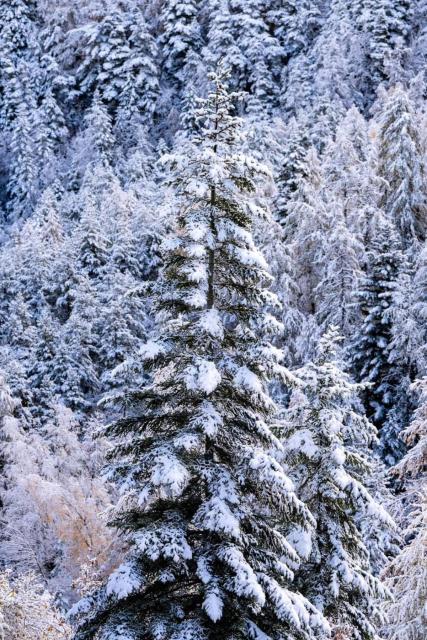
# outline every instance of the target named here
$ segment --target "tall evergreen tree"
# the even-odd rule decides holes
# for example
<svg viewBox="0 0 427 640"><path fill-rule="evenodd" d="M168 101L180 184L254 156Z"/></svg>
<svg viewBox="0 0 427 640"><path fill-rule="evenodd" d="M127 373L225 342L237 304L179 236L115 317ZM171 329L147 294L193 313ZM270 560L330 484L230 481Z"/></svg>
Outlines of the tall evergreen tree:
<svg viewBox="0 0 427 640"><path fill-rule="evenodd" d="M307 176L307 169L306 156L309 144L308 135L308 131L305 118L302 117L298 119L292 118L287 124L286 138L283 142L283 160L276 181L278 193L275 204L275 211L277 220L282 224L285 224L290 198L294 195L298 188L300 181Z"/></svg>
<svg viewBox="0 0 427 640"><path fill-rule="evenodd" d="M210 76L214 87L201 103L197 116L204 125L189 154L175 159L179 169L177 186L182 204L176 235L165 245L165 271L155 303L168 315L157 339L148 343L140 356L151 370L151 383L127 398L128 414L106 429L113 441L110 474L123 490L112 521L125 534L132 548L126 561L111 575L106 585L76 606L74 613L80 618L76 638L189 639L200 640L220 636L229 639L311 638L317 626L326 630L314 608L288 585L298 556L285 537L291 525L298 523L302 530L309 528L311 519L273 455L280 447L270 428L276 409L267 391L267 380L274 375L288 376L278 361L279 353L261 335L277 332L277 323L263 308L274 303L274 296L266 290L270 280L264 260L252 241L251 224L263 211L253 203L256 174L267 175L264 168L235 149L240 136L240 120L232 115L233 96L227 92L224 74Z"/></svg>
<svg viewBox="0 0 427 640"><path fill-rule="evenodd" d="M313 41L318 33L322 19L322 15L320 3L306 0L274 0L266 4L268 24L272 25L275 35L278 39L283 50L283 54L287 60L294 57L299 53L307 49Z"/></svg>
<svg viewBox="0 0 427 640"><path fill-rule="evenodd" d="M418 337L417 352L415 359L417 363L417 372L418 378L427 374L427 242L425 242L422 247L415 264L415 270L412 287L414 304L413 315L415 317L416 327L415 331Z"/></svg>
<svg viewBox="0 0 427 640"><path fill-rule="evenodd" d="M37 18L37 4L35 0L10 0L10 2L2 4L0 11L0 16L2 27L2 31L0 40L2 52L17 55L23 51L27 51L30 47L34 45L34 28Z"/></svg>
<svg viewBox="0 0 427 640"><path fill-rule="evenodd" d="M114 143L114 137L112 129L112 120L107 109L101 101L99 93L95 93L90 107L86 113L85 118L86 129L84 130L85 144L90 143L91 150L94 155L94 162L106 165L111 162Z"/></svg>
<svg viewBox="0 0 427 640"><path fill-rule="evenodd" d="M261 226L259 232L259 242L274 278L273 290L279 299L281 306L279 316L283 326L283 331L278 343L283 351L285 361L288 367L300 362L298 350L298 340L304 321L304 316L298 307L300 292L298 283L295 277L294 263L289 246L284 237L283 230L277 221L267 220Z"/></svg>
<svg viewBox="0 0 427 640"><path fill-rule="evenodd" d="M315 289L319 285L322 275L322 266L320 262L321 248L325 241L329 222L329 216L323 190L323 183L320 162L316 152L312 147L307 154L306 175L300 181L297 189L290 200L287 210L288 214L284 226L285 237L290 244L295 267L295 276L299 284L300 292L299 308L306 314L316 314L316 304Z"/></svg>
<svg viewBox="0 0 427 640"><path fill-rule="evenodd" d="M23 102L17 109L11 140L12 163L8 186L8 191L9 199L7 204L9 219L18 219L22 217L27 217L31 212L35 202L37 190L37 173L36 168L37 158L33 135L31 116L31 112Z"/></svg>
<svg viewBox="0 0 427 640"><path fill-rule="evenodd" d="M38 149L38 155L42 163L50 162L55 151L60 144L65 140L67 133L64 116L60 107L51 90L48 90L42 101L38 111L37 135L36 137Z"/></svg>
<svg viewBox="0 0 427 640"><path fill-rule="evenodd" d="M37 37L37 8L35 0L11 0L10 2L4 3L0 6L0 23L2 27L0 35L0 76L1 80L0 95L0 117L3 126L13 118L17 104L22 96L22 87L25 64L32 64ZM28 81L28 76L24 79Z"/></svg>
<svg viewBox="0 0 427 640"><path fill-rule="evenodd" d="M373 146L368 135L368 124L356 107L351 107L338 127L334 139L327 145L322 160L322 167L324 174L324 179L329 193L335 194L343 204L343 213L346 225L360 242L369 240L368 228L374 225L379 212L379 185L380 181L372 165Z"/></svg>
<svg viewBox="0 0 427 640"><path fill-rule="evenodd" d="M247 104L249 110L269 110L278 102L278 83L283 52L278 39L270 31L261 3L256 0L235 0L231 2L220 0L212 0L212 15L207 38L206 57L208 64L215 65L221 60L230 68L232 87L248 93Z"/></svg>

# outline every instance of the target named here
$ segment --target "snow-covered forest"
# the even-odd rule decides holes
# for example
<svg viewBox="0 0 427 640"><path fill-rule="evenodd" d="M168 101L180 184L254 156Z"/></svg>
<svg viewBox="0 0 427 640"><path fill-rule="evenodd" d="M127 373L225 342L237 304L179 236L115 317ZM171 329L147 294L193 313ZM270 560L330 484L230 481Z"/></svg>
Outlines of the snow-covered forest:
<svg viewBox="0 0 427 640"><path fill-rule="evenodd" d="M0 0L0 640L427 640L427 0Z"/></svg>

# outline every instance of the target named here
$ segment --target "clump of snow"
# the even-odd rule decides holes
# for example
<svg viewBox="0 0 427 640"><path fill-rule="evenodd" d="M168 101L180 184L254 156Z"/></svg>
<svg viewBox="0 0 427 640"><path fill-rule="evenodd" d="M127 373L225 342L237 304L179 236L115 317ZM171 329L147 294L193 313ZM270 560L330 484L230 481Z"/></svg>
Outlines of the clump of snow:
<svg viewBox="0 0 427 640"><path fill-rule="evenodd" d="M252 598L261 606L265 605L266 596L252 568L248 563L240 550L233 546L222 547L218 552L218 558L228 566L234 572L233 589L238 596L242 596L248 598Z"/></svg>
<svg viewBox="0 0 427 640"><path fill-rule="evenodd" d="M192 426L200 430L208 436L212 437L216 435L219 429L223 424L223 419L215 407L208 401L204 401L200 409L192 421Z"/></svg>
<svg viewBox="0 0 427 640"><path fill-rule="evenodd" d="M72 620L79 616L90 612L93 606L93 602L91 597L85 596L73 605L67 612L67 619Z"/></svg>
<svg viewBox="0 0 427 640"><path fill-rule="evenodd" d="M311 553L312 547L312 534L307 530L300 527L296 527L288 534L287 539L288 541L295 550L300 558L308 559Z"/></svg>
<svg viewBox="0 0 427 640"><path fill-rule="evenodd" d="M187 187L187 191L193 195L197 198L204 198L208 193L209 187L207 184L196 179L188 180ZM195 239L200 239L204 236L206 232L203 226L201 225L198 227L194 226L191 231L192 231L192 236Z"/></svg>
<svg viewBox="0 0 427 640"><path fill-rule="evenodd" d="M333 471L333 478L336 484L343 490L350 484L352 480L348 473L342 468L338 468Z"/></svg>
<svg viewBox="0 0 427 640"><path fill-rule="evenodd" d="M264 270L268 270L268 266L262 254L255 247L251 249L245 249L240 247L235 249L236 256L240 262L246 266L251 267L257 267Z"/></svg>
<svg viewBox="0 0 427 640"><path fill-rule="evenodd" d="M203 391L209 395L217 388L221 381L221 375L213 362L202 359L201 358L196 364L189 366L186 370L184 377L187 389L197 391Z"/></svg>
<svg viewBox="0 0 427 640"><path fill-rule="evenodd" d="M223 611L223 601L218 590L212 590L208 592L208 593L203 603L203 608L210 619L214 622L216 622L221 619Z"/></svg>
<svg viewBox="0 0 427 640"><path fill-rule="evenodd" d="M336 447L332 453L332 458L334 462L338 465L344 465L346 460L346 456L345 452L342 447Z"/></svg>
<svg viewBox="0 0 427 640"><path fill-rule="evenodd" d="M109 577L106 586L106 592L107 596L113 596L118 599L122 599L125 598L141 587L141 578L135 573L135 568L129 560L118 567Z"/></svg>
<svg viewBox="0 0 427 640"><path fill-rule="evenodd" d="M200 309L206 306L206 292L202 289L198 289L186 295L185 300L187 304L191 307L195 309Z"/></svg>
<svg viewBox="0 0 427 640"><path fill-rule="evenodd" d="M248 632L248 637L252 640L271 640L271 636L266 635L256 624L250 621L249 621L247 626Z"/></svg>
<svg viewBox="0 0 427 640"><path fill-rule="evenodd" d="M190 282L200 283L207 278L207 268L205 264L201 263L194 263L196 264L191 264L184 268L183 272L187 277Z"/></svg>
<svg viewBox="0 0 427 640"><path fill-rule="evenodd" d="M212 574L209 568L208 562L205 557L202 557L197 560L197 574L203 584L207 585L212 579Z"/></svg>
<svg viewBox="0 0 427 640"><path fill-rule="evenodd" d="M202 258L205 256L206 252L205 246L196 242L194 242L187 245L185 250L188 257L197 258Z"/></svg>
<svg viewBox="0 0 427 640"><path fill-rule="evenodd" d="M224 533L235 539L240 539L241 535L239 521L225 501L217 496L215 496L203 504L194 517L194 521L197 526L205 530Z"/></svg>
<svg viewBox="0 0 427 640"><path fill-rule="evenodd" d="M252 452L252 453L249 463L251 469L257 472L260 480L270 484L275 485L277 489L289 494L294 491L294 485L290 478L285 474L281 465L263 450L259 449Z"/></svg>
<svg viewBox="0 0 427 640"><path fill-rule="evenodd" d="M114 628L108 627L103 631L101 635L100 640L136 640L136 634L126 625L120 624L113 627Z"/></svg>
<svg viewBox="0 0 427 640"><path fill-rule="evenodd" d="M160 558L172 560L176 564L184 562L191 559L193 554L182 530L176 527L166 525L165 525L152 530L148 529L142 531L136 532L133 537L134 542L140 552L152 561L156 561Z"/></svg>
<svg viewBox="0 0 427 640"><path fill-rule="evenodd" d="M164 352L164 347L161 343L151 340L149 340L140 348L139 353L140 357L144 360L153 360L158 357L158 355Z"/></svg>
<svg viewBox="0 0 427 640"><path fill-rule="evenodd" d="M234 385L238 388L242 388L254 394L263 394L263 389L262 384L258 376L247 368L248 367L244 366L238 369L234 377Z"/></svg>
<svg viewBox="0 0 427 640"><path fill-rule="evenodd" d="M151 481L153 485L161 489L161 497L169 499L179 497L187 486L190 480L190 474L186 467L175 457L166 454L158 457L151 475Z"/></svg>
<svg viewBox="0 0 427 640"><path fill-rule="evenodd" d="M187 452L197 451L201 447L201 442L200 437L196 434L187 433L176 437L174 440L174 446L178 449L183 449Z"/></svg>
<svg viewBox="0 0 427 640"><path fill-rule="evenodd" d="M300 452L309 458L315 457L319 450L317 446L314 442L311 432L307 429L302 429L294 433L287 439L286 444L286 449L290 451L295 451Z"/></svg>
<svg viewBox="0 0 427 640"><path fill-rule="evenodd" d="M206 311L201 317L199 323L203 331L207 333L213 337L221 339L224 334L224 330L220 315L217 309L213 308Z"/></svg>

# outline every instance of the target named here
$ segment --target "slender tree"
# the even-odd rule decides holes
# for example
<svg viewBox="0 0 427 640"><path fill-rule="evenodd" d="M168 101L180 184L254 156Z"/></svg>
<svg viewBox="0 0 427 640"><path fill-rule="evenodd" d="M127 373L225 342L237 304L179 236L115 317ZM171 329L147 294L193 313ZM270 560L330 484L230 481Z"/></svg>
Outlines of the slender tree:
<svg viewBox="0 0 427 640"><path fill-rule="evenodd" d="M364 396L368 416L380 430L380 440L383 457L389 464L394 464L402 455L402 444L399 438L400 429L396 420L388 421L388 426L393 428L383 429L393 407L399 383L399 368L390 363L390 353L393 336L393 323L391 311L396 293L398 277L402 262L402 256L399 239L392 225L385 219L378 229L368 254L367 274L361 280L358 292L359 303L362 316L361 326L353 342L353 367L356 378L363 382L369 382L371 386L365 391Z"/></svg>
<svg viewBox="0 0 427 640"><path fill-rule="evenodd" d="M338 326L341 332L346 338L351 336L359 319L356 301L356 293L361 275L360 257L363 253L361 243L355 234L348 228L345 218L345 203L337 198L331 198L327 204L328 210L328 224L324 240L319 249L319 261L322 266L322 275L320 281L315 290L316 306L316 318L319 325L324 331L331 324Z"/></svg>
<svg viewBox="0 0 427 640"><path fill-rule="evenodd" d="M409 96L402 86L398 86L390 90L382 109L378 141L378 174L384 181L383 193L380 203L384 211L393 221L401 235L403 247L407 249L417 240L425 238L427 223L427 212L423 179L423 161L417 121Z"/></svg>

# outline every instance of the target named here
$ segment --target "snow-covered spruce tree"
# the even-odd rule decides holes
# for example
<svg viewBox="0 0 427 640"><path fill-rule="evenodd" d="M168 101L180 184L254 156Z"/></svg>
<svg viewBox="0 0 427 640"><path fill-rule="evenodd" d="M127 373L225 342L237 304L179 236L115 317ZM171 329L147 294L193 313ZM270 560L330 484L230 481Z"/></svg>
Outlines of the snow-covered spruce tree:
<svg viewBox="0 0 427 640"><path fill-rule="evenodd" d="M8 198L7 206L9 218L13 220L18 218L27 216L31 211L34 204L37 189L36 164L37 159L32 132L32 125L29 110L25 104L22 104L18 107L11 137L11 145L12 157L11 168L8 187Z"/></svg>
<svg viewBox="0 0 427 640"><path fill-rule="evenodd" d="M43 164L52 160L53 153L60 144L66 138L67 132L64 115L60 107L51 90L48 90L45 95L38 110L38 120L36 132L37 152L40 159Z"/></svg>
<svg viewBox="0 0 427 640"><path fill-rule="evenodd" d="M380 204L386 214L392 219L402 238L403 247L407 249L417 239L425 239L427 226L427 209L423 179L423 158L416 116L408 94L402 86L398 85L390 90L379 117L380 123L378 142L378 174L384 181L384 187Z"/></svg>
<svg viewBox="0 0 427 640"><path fill-rule="evenodd" d="M404 263L398 278L393 296L393 303L386 313L385 320L391 327L391 341L389 347L388 364L395 370L398 381L393 393L393 407L388 413L382 428L382 439L386 439L390 433L392 438L404 430L408 424L412 408L409 390L410 384L424 367L422 336L422 332L416 317L416 307L415 292L412 275L408 272Z"/></svg>
<svg viewBox="0 0 427 640"><path fill-rule="evenodd" d="M370 383L370 387L363 393L368 417L380 431L380 440L383 459L393 465L402 455L402 444L399 439L399 431L383 433L382 428L394 404L395 391L399 384L399 371L389 362L390 350L393 337L391 309L396 291L399 272L402 262L400 242L395 230L389 221L383 220L377 231L368 254L368 263L366 276L362 279L357 293L362 317L362 322L353 342L352 349L353 370L357 380Z"/></svg>
<svg viewBox="0 0 427 640"><path fill-rule="evenodd" d="M417 408L414 412L410 425L403 431L402 436L409 448L403 459L394 467L393 471L408 480L412 479L416 479L416 484L420 487L424 485L427 461L427 378L423 378L414 382L411 388L414 393L418 396L418 404Z"/></svg>
<svg viewBox="0 0 427 640"><path fill-rule="evenodd" d="M332 193L342 200L344 218L348 227L356 236L359 241L363 238L366 244L369 239L369 231L378 216L379 186L382 182L377 176L372 163L373 146L368 134L368 124L356 107L352 107L338 126L335 137L327 146L322 158L322 168L328 193Z"/></svg>
<svg viewBox="0 0 427 640"><path fill-rule="evenodd" d="M35 0L13 0L0 6L0 22L2 26L0 37L0 122L2 127L9 126L15 115L17 107L28 90L28 69L32 68L34 49L36 38L37 11Z"/></svg>
<svg viewBox="0 0 427 640"><path fill-rule="evenodd" d="M353 51L357 42L354 22L351 18L351 4L346 0L331 0L329 14L324 26L310 53L313 77L312 84L312 101L314 113L318 112L322 104L330 104L329 113L325 112L324 117L324 124L329 126L324 132L333 131L340 120L340 115L354 103L359 105L361 101L355 86L353 65L357 64L357 51ZM312 123L314 131L320 123Z"/></svg>
<svg viewBox="0 0 427 640"><path fill-rule="evenodd" d="M283 326L283 330L280 341L280 346L283 351L284 359L288 366L293 366L296 362L300 363L298 349L298 337L304 324L304 316L298 308L298 303L300 292L294 271L294 264L289 247L284 238L283 230L279 223L268 219L261 224L257 234L260 245L266 258L274 278L273 290L277 295L281 304L280 317Z"/></svg>
<svg viewBox="0 0 427 640"><path fill-rule="evenodd" d="M251 112L258 112L271 109L278 101L278 82L280 75L283 52L276 37L272 35L261 5L257 0L235 0L231 2L224 0L211 0L211 15L205 52L206 62L213 66L221 61L229 67L231 72L230 80L233 87L248 92L247 105Z"/></svg>
<svg viewBox="0 0 427 640"><path fill-rule="evenodd" d="M402 437L410 449L400 463L393 470L406 485L407 491L404 495L405 504L402 510L404 514L405 537L408 543L387 569L385 573L388 584L394 595L394 600L388 607L388 624L385 630L385 636L391 640L424 640L427 623L427 612L426 608L427 594L427 435L427 379L424 378L414 383L413 388L420 400L411 423L403 432ZM410 497L413 509L408 510L408 498Z"/></svg>
<svg viewBox="0 0 427 640"><path fill-rule="evenodd" d="M111 118L106 108L101 101L99 93L95 93L90 107L85 116L86 128L84 132L85 140L85 145L88 145L95 157L95 161L105 165L107 165L111 160L114 144L114 137L112 129L112 123Z"/></svg>
<svg viewBox="0 0 427 640"><path fill-rule="evenodd" d="M162 4L160 19L162 30L159 42L162 51L163 65L167 72L176 80L182 82L187 80L185 67L191 53L200 49L201 43L201 38L200 29L197 18L199 1L195 0L168 0Z"/></svg>
<svg viewBox="0 0 427 640"><path fill-rule="evenodd" d="M272 0L266 7L267 11L266 16L266 20L271 27L275 36L278 40L283 51L283 55L288 59L294 57L308 46L316 35L319 25L319 11L318 2L309 2L306 0L288 0L284 3L283 0Z"/></svg>
<svg viewBox="0 0 427 640"><path fill-rule="evenodd" d="M97 90L102 100L114 112L117 108L124 94L132 96L136 107L149 121L153 112L158 93L157 47L149 31L141 9L135 4L133 8L113 8L113 2L110 13L93 23L91 29L87 29L87 24L81 30L81 37L76 56L81 62L75 72L78 84L78 90L85 103ZM131 86L133 90L130 95L127 89Z"/></svg>
<svg viewBox="0 0 427 640"><path fill-rule="evenodd" d="M0 16L2 27L2 31L0 39L0 48L2 55L18 55L23 51L27 51L33 43L34 30L37 19L37 4L35 0L11 0L7 3L3 3L0 8Z"/></svg>
<svg viewBox="0 0 427 640"><path fill-rule="evenodd" d="M412 286L414 306L413 311L413 317L415 318L416 326L415 332L418 337L418 341L416 359L418 376L422 376L427 374L427 242L424 242L415 264L415 271Z"/></svg>
<svg viewBox="0 0 427 640"><path fill-rule="evenodd" d="M413 62L416 71L423 70L424 68L426 51L427 37L427 4L425 0L419 0L415 8L414 14L413 29L414 37L412 45L413 58Z"/></svg>
<svg viewBox="0 0 427 640"><path fill-rule="evenodd" d="M390 516L372 497L364 484L371 470L368 458L362 451L367 449L375 434L374 426L363 415L356 413L358 386L342 370L337 359L337 348L341 338L336 327L331 326L321 339L316 359L297 371L302 384L294 390L287 413L284 437L285 459L301 496L315 517L316 525L312 540L307 539L305 543L306 560L296 571L296 586L326 616L332 628L335 639L362 640L376 639L375 617L377 613L376 599L386 596L386 588L373 576L370 561L371 550L365 544L360 524L361 520L367 517L373 520L378 531L393 526ZM296 540L303 539L299 531L295 531Z"/></svg>
<svg viewBox="0 0 427 640"><path fill-rule="evenodd" d="M211 75L213 87L206 100L200 100L198 116L204 127L187 155L170 159L178 169L177 186L182 204L176 234L165 246L165 271L155 298L158 308L167 314L157 340L149 342L140 355L151 370L151 383L126 397L126 416L110 425L105 432L115 442L110 454L110 474L123 493L111 520L126 536L132 549L126 561L111 575L106 585L79 603L72 612L77 622L76 640L102 639L159 640L249 639L312 638L316 629L326 631L325 623L316 610L288 585L292 577L290 565L298 565L298 555L285 538L291 524L307 532L312 519L272 454L281 447L269 428L276 408L265 386L271 375L289 376L278 362L279 353L261 334L276 333L277 323L263 308L274 303L274 296L265 288L270 282L264 259L254 245L251 234L252 221L264 211L254 200L256 174L265 179L269 172L252 159L234 150L240 135L240 120L232 115L234 95L227 92L225 72Z"/></svg>
<svg viewBox="0 0 427 640"><path fill-rule="evenodd" d="M366 76L368 83L364 90L371 93L371 98L380 82L388 79L387 65L398 49L404 46L408 42L411 31L411 22L413 18L414 4L409 0L364 0L360 4L357 21L364 37L364 51L369 72Z"/></svg>
<svg viewBox="0 0 427 640"><path fill-rule="evenodd" d="M54 357L46 369L46 379L50 381L53 394L62 398L66 405L76 410L90 409L93 404L93 399L99 387L99 383L94 359L98 346L94 329L94 325L100 314L96 292L87 278L82 277L74 300L73 309L69 318L56 337Z"/></svg>

